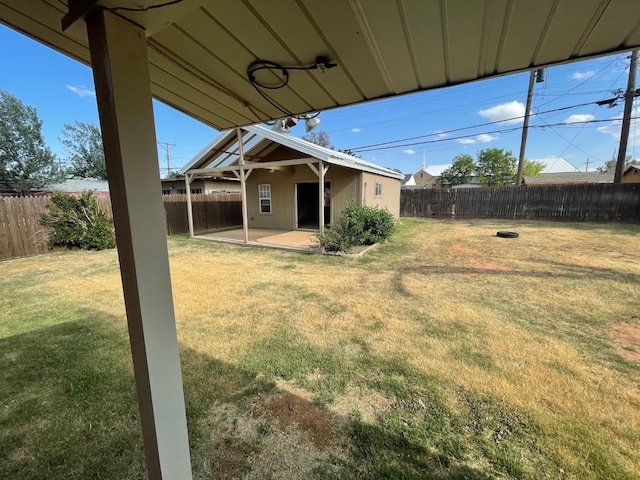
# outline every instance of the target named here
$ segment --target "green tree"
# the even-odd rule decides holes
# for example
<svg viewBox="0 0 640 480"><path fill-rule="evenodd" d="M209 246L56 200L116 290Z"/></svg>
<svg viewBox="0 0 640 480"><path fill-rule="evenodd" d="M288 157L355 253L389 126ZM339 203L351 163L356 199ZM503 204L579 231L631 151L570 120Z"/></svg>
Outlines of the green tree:
<svg viewBox="0 0 640 480"><path fill-rule="evenodd" d="M614 171L617 163L617 158L613 158L605 162L603 166L598 168L599 171L604 172L610 171ZM633 159L631 155L626 155L625 160L625 164L623 168L626 169L628 166L640 164L640 160Z"/></svg>
<svg viewBox="0 0 640 480"><path fill-rule="evenodd" d="M339 149L338 151L357 158L362 158L359 154L354 152L350 149ZM329 146L328 148L330 148Z"/></svg>
<svg viewBox="0 0 640 480"><path fill-rule="evenodd" d="M329 135L325 130L319 129L320 130L315 130L301 137L302 139L320 146L331 149L335 149L332 143Z"/></svg>
<svg viewBox="0 0 640 480"><path fill-rule="evenodd" d="M45 144L42 134L42 122L38 116L35 108L25 105L15 96L0 89L0 185L17 191L20 195L24 195L35 189L39 189L62 180L64 175L57 163L55 156Z"/></svg>
<svg viewBox="0 0 640 480"><path fill-rule="evenodd" d="M103 145L100 129L96 125L84 123L76 121L74 125L65 124L60 141L66 148L69 153L69 158L70 164L69 173L73 176L79 178L88 178L107 179L107 175Z"/></svg>
<svg viewBox="0 0 640 480"><path fill-rule="evenodd" d="M522 176L539 176L546 166L546 163L541 161L529 160L525 159L523 165L523 171Z"/></svg>
<svg viewBox="0 0 640 480"><path fill-rule="evenodd" d="M504 149L492 148L478 151L477 156L476 171L479 181L489 186L502 186L508 183L513 182L516 174L517 161L510 151L505 151Z"/></svg>
<svg viewBox="0 0 640 480"><path fill-rule="evenodd" d="M475 173L476 167L472 156L468 154L461 154L454 157L452 165L443 171L440 178L443 185L454 186L469 183Z"/></svg>

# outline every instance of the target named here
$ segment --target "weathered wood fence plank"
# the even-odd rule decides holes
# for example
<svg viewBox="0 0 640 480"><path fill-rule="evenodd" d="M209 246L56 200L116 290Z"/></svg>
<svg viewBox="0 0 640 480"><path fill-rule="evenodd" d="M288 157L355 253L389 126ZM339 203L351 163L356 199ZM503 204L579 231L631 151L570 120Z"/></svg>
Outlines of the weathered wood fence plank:
<svg viewBox="0 0 640 480"><path fill-rule="evenodd" d="M640 184L585 184L583 185L567 185L456 189L409 189L401 191L401 201L400 216L405 217L451 218L466 219L479 218L544 220L565 221L640 222Z"/></svg>
<svg viewBox="0 0 640 480"><path fill-rule="evenodd" d="M43 227L39 223L40 215L44 212L49 201L49 195L26 197L0 197L0 260L41 254L48 252L48 245L42 241L44 237ZM202 194L192 195L194 208L195 230L199 231L242 224L241 203L241 194L237 192L224 193ZM168 235L188 233L186 195L164 195L163 200L165 209L167 230ZM110 218L112 215L110 196L101 195L96 197L99 206Z"/></svg>

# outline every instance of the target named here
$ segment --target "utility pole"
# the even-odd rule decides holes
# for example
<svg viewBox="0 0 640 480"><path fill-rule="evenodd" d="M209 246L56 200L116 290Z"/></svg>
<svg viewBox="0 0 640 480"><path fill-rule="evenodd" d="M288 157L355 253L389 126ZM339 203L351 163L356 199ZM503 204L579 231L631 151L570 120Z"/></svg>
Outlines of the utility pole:
<svg viewBox="0 0 640 480"><path fill-rule="evenodd" d="M588 172L588 168L590 163L590 159L591 158L587 157L587 161L585 162L586 166L585 169L585 173Z"/></svg>
<svg viewBox="0 0 640 480"><path fill-rule="evenodd" d="M531 70L530 74L524 119L522 133L517 173L516 186L520 186L522 182L522 176L528 130L530 112L532 100L534 83L538 71ZM541 75L538 79L538 81L544 81L544 75Z"/></svg>
<svg viewBox="0 0 640 480"><path fill-rule="evenodd" d="M633 103L635 96L636 73L637 69L639 50L634 50L631 55L630 66L627 87L626 91L624 95L625 100L622 123L620 143L619 147L614 179L614 183L621 183L626 157L628 139L630 127L630 121Z"/></svg>
<svg viewBox="0 0 640 480"><path fill-rule="evenodd" d="M177 145L165 142L159 142L158 140L157 144L161 146L165 150L166 166L167 164L166 171L167 169L166 176L167 177L169 177L171 171L170 162L170 149L175 147Z"/></svg>

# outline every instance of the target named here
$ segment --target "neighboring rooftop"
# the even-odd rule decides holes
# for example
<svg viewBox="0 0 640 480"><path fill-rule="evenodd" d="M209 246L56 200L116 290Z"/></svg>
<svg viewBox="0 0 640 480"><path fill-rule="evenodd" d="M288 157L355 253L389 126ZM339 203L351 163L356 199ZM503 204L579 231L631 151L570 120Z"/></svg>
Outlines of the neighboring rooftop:
<svg viewBox="0 0 640 480"><path fill-rule="evenodd" d="M45 187L45 190L73 193L81 192L91 190L98 192L109 192L108 180L90 179L68 179L61 182Z"/></svg>
<svg viewBox="0 0 640 480"><path fill-rule="evenodd" d="M525 176L523 180L523 184L528 185L548 185L571 184L604 183L613 183L614 176L612 171L603 173L597 172L566 172L564 173L544 173L538 176Z"/></svg>
<svg viewBox="0 0 640 480"><path fill-rule="evenodd" d="M440 177L443 171L451 166L451 164L441 164L437 165L430 165L426 167L425 171L431 175L435 177Z"/></svg>
<svg viewBox="0 0 640 480"><path fill-rule="evenodd" d="M549 174L556 173L573 172L577 172L581 171L572 164L562 157L546 157L548 158L536 159L531 159L531 160L544 163L545 167L542 171L542 173Z"/></svg>

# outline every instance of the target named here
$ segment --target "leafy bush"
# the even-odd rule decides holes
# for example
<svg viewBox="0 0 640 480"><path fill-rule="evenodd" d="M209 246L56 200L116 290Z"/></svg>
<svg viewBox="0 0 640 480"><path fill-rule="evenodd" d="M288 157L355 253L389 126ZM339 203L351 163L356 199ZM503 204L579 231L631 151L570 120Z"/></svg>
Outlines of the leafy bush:
<svg viewBox="0 0 640 480"><path fill-rule="evenodd" d="M60 193L52 194L47 213L41 215L40 221L42 225L53 229L48 239L50 248L60 244L70 248L91 249L99 250L114 248L116 244L113 223L99 207L92 191L86 191L78 197Z"/></svg>
<svg viewBox="0 0 640 480"><path fill-rule="evenodd" d="M382 209L378 207L360 206L354 203L350 203L346 207L339 220L323 233L316 236L322 248L326 251L338 251L347 252L356 246L369 245L386 241L393 232L395 221L392 214L386 209Z"/></svg>

